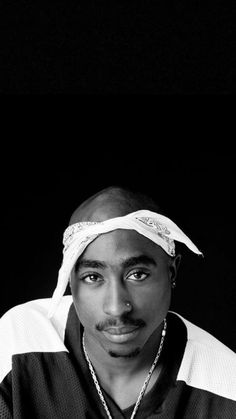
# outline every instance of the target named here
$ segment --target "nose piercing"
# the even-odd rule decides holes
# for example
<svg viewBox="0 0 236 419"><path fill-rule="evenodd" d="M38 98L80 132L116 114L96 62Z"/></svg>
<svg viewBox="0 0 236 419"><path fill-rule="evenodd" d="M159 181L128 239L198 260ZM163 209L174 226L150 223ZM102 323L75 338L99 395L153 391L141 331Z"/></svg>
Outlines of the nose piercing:
<svg viewBox="0 0 236 419"><path fill-rule="evenodd" d="M126 301L125 305L130 308L131 308L131 303L127 302Z"/></svg>

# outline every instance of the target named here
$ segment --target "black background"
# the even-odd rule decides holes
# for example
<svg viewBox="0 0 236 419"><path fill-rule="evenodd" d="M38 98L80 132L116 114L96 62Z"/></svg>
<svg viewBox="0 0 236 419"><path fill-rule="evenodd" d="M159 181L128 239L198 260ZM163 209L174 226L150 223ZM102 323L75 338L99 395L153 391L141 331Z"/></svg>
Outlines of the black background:
<svg viewBox="0 0 236 419"><path fill-rule="evenodd" d="M236 11L235 0L104 0L48 1L9 0L1 3L0 9L1 27L0 52L0 94L56 94L60 93L79 94L184 94L231 94L236 92L236 50L235 46L236 32Z"/></svg>
<svg viewBox="0 0 236 419"><path fill-rule="evenodd" d="M33 299L50 297L56 285L57 275L62 259L62 235L72 212L81 202L92 194L110 185L117 184L148 193L166 210L170 217L185 231L204 254L204 259L184 249L183 258L176 289L173 296L172 308L194 323L210 332L232 349L236 351L235 318L235 282L235 163L236 153L227 152L226 147L220 147L220 151L207 151L194 140L188 142L185 147L185 154L176 153L171 146L163 151L156 142L154 147L147 137L135 142L130 152L112 137L109 147L95 147L83 137L84 146L74 150L65 137L63 145L64 158L58 159L56 153L48 154L47 148L41 149L40 143L33 142L18 156L15 149L14 160L10 151L1 158L7 161L7 166L1 170L3 208L2 239L3 245L0 314L17 304ZM60 148L58 142L54 149Z"/></svg>

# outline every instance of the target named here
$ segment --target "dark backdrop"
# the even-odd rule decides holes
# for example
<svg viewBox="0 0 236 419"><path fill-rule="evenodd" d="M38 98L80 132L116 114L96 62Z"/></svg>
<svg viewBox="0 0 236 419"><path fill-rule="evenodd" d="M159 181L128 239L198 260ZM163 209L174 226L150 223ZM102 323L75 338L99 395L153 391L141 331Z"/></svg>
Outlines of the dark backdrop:
<svg viewBox="0 0 236 419"><path fill-rule="evenodd" d="M79 0L67 2L63 1L52 1L28 2L24 0L2 2L0 10L1 26L0 59L0 93L9 94L46 94L50 93L89 94L181 94L231 94L236 92L236 80L235 76L236 62L235 44L236 32L236 11L235 0L106 0Z"/></svg>
<svg viewBox="0 0 236 419"><path fill-rule="evenodd" d="M164 152L144 142L136 145L136 151L132 153L117 153L116 146L111 146L109 151L97 152L90 148L77 154L65 149L65 160L60 162L55 158L48 161L44 158L36 160L37 146L31 150L32 154L22 159L11 161L8 156L9 170L2 172L2 199L4 212L2 228L4 249L2 260L2 272L0 306L0 315L13 306L32 299L50 297L56 284L58 270L62 260L62 235L72 212L80 202L99 190L113 184L130 187L149 194L166 209L169 215L190 237L203 252L205 257L201 258L184 249L184 255L176 289L173 296L172 308L190 320L211 333L232 349L236 351L235 316L235 213L234 209L235 191L235 154L202 152L196 155L191 145L186 156L175 155L171 150Z"/></svg>

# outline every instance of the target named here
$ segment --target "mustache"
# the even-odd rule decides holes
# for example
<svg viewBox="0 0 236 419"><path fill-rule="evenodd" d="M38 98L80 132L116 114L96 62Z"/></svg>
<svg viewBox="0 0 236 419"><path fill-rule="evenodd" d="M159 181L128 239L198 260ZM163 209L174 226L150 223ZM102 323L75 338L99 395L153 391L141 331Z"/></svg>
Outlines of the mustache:
<svg viewBox="0 0 236 419"><path fill-rule="evenodd" d="M96 330L101 331L102 331L110 327L119 327L128 326L139 327L143 327L147 324L141 319L133 319L125 315L123 317L122 315L119 319L115 318L109 318L96 324L95 326Z"/></svg>

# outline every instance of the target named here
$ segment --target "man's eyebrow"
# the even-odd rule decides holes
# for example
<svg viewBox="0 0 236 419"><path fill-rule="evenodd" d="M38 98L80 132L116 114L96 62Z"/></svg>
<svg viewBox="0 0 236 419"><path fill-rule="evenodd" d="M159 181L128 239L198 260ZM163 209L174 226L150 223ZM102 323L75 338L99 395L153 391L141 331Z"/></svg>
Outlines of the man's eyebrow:
<svg viewBox="0 0 236 419"><path fill-rule="evenodd" d="M122 266L125 268L128 268L139 264L146 265L150 265L157 266L157 264L153 258L149 256L145 255L139 255L137 256L131 257L127 259L122 262Z"/></svg>
<svg viewBox="0 0 236 419"><path fill-rule="evenodd" d="M121 262L121 266L124 268L129 268L135 266L139 264L146 265L150 265L157 266L156 262L155 261L152 257L145 255L137 255L139 256L135 256L125 259ZM83 260L78 260L75 265L75 271L77 271L82 268L103 269L107 268L108 266L106 262L98 260L82 259Z"/></svg>
<svg viewBox="0 0 236 419"><path fill-rule="evenodd" d="M107 264L106 263L102 261L86 259L81 259L83 260L78 260L75 265L75 271L79 270L81 268L86 268L99 269L103 269L107 268Z"/></svg>

